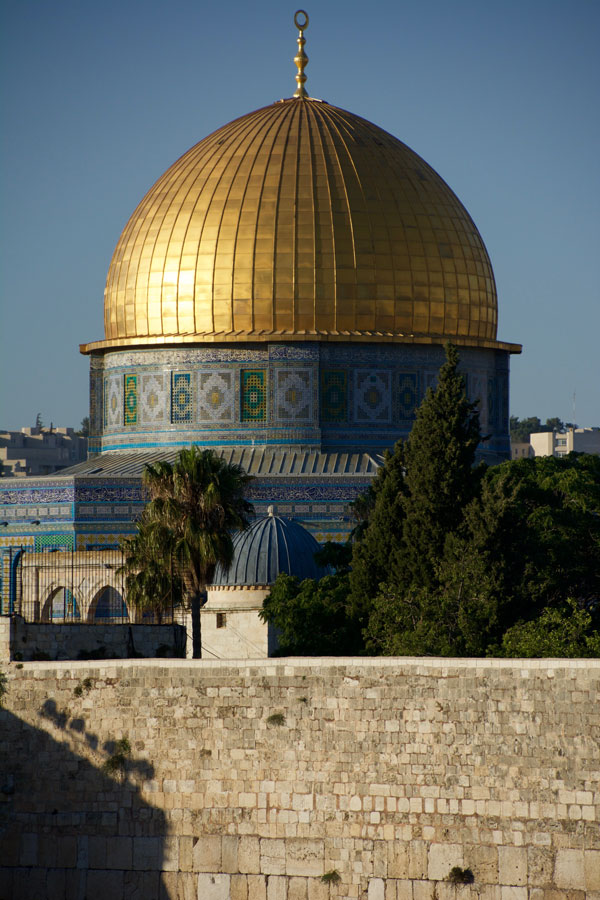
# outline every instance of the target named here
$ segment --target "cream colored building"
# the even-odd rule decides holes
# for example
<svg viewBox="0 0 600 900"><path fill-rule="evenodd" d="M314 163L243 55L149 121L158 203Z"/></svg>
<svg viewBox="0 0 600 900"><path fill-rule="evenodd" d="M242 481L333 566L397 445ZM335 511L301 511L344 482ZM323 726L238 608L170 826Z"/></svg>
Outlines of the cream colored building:
<svg viewBox="0 0 600 900"><path fill-rule="evenodd" d="M48 475L85 461L87 457L87 438L77 434L72 427L45 427L23 427L20 431L0 431L0 459L3 476L19 477Z"/></svg>
<svg viewBox="0 0 600 900"><path fill-rule="evenodd" d="M534 456L552 456L561 457L573 452L596 454L600 454L600 427L586 427L584 428L570 428L565 432L549 432L531 433L530 438L530 443Z"/></svg>

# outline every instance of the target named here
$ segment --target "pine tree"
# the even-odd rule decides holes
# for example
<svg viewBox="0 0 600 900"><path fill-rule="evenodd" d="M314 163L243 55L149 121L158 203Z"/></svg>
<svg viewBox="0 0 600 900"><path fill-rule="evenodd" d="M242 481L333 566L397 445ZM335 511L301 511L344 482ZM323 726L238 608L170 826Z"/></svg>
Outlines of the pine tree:
<svg viewBox="0 0 600 900"><path fill-rule="evenodd" d="M405 449L405 491L402 501L404 516L402 541L393 561L395 584L410 587L426 587L435 583L435 569L443 554L446 536L458 529L461 524L465 507L475 494L478 478L473 469L476 450L481 440L481 436L477 404L467 401L464 377L458 371L459 357L455 346L446 344L446 363L441 367L436 389L429 389L419 410Z"/></svg>
<svg viewBox="0 0 600 900"><path fill-rule="evenodd" d="M473 471L475 452L481 438L476 404L469 402L466 397L464 378L458 371L459 356L455 347L447 344L446 361L440 370L436 390L429 388L417 414L415 423L406 443L398 442L393 454L389 455L372 486L374 501L368 522L354 548L351 581L354 606L359 606L373 600L383 582L393 583L396 588L423 587L433 583L435 568L443 554L445 536L459 526L466 505L473 496L477 479Z"/></svg>
<svg viewBox="0 0 600 900"><path fill-rule="evenodd" d="M391 637L395 628L416 629L424 634L430 631L427 621L438 601L433 596L440 586L440 571L448 536L460 534L465 509L476 493L480 478L474 467L475 453L481 437L476 405L467 400L464 378L458 371L459 357L455 347L447 344L446 361L440 370L437 387L428 391L420 407L411 433L406 443L399 442L374 484L375 501L367 525L354 548L351 580L353 609L361 609L369 649L379 652L397 644ZM460 602L462 587L457 583L457 602L446 605L449 610ZM430 652L428 638L423 652Z"/></svg>
<svg viewBox="0 0 600 900"><path fill-rule="evenodd" d="M390 561L395 555L401 540L404 517L402 502L404 487L404 444L400 440L396 445L393 453L386 452L384 464L378 472L369 489L370 495L368 502L360 507L369 507L367 519L360 524L353 548L350 581L351 592L350 607L364 628L367 624L371 602L378 592L380 585L390 577Z"/></svg>

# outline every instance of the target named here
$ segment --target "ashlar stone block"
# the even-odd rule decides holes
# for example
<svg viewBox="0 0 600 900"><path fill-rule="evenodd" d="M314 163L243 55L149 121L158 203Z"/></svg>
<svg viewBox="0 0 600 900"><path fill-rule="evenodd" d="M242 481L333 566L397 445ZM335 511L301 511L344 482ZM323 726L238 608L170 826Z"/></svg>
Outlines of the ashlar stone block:
<svg viewBox="0 0 600 900"><path fill-rule="evenodd" d="M222 839L222 864L221 868L224 873L234 874L239 872L238 861L238 857L239 837L231 835L225 835Z"/></svg>
<svg viewBox="0 0 600 900"><path fill-rule="evenodd" d="M288 883L288 887L287 900L308 900L308 886L307 879L303 877L290 877Z"/></svg>
<svg viewBox="0 0 600 900"><path fill-rule="evenodd" d="M501 900L527 900L528 891L526 887L510 886L501 886Z"/></svg>
<svg viewBox="0 0 600 900"><path fill-rule="evenodd" d="M554 875L554 880L557 887L562 888L580 890L585 890L584 851L575 849L558 849L556 855Z"/></svg>
<svg viewBox="0 0 600 900"><path fill-rule="evenodd" d="M219 872L221 868L221 837L218 835L207 835L199 838L193 849L193 872L211 873Z"/></svg>
<svg viewBox="0 0 600 900"><path fill-rule="evenodd" d="M267 877L266 881L267 885L267 900L286 900L287 888L287 877L272 875Z"/></svg>
<svg viewBox="0 0 600 900"><path fill-rule="evenodd" d="M285 841L280 839L261 839L260 846L261 870L265 875L284 875L286 872L286 862Z"/></svg>
<svg viewBox="0 0 600 900"><path fill-rule="evenodd" d="M429 848L428 861L428 879L442 882L448 875L452 868L464 865L463 856L463 846L459 844L450 844L432 843Z"/></svg>
<svg viewBox="0 0 600 900"><path fill-rule="evenodd" d="M600 892L600 850L584 850L584 868L586 891Z"/></svg>
<svg viewBox="0 0 600 900"><path fill-rule="evenodd" d="M230 900L230 888L231 876L227 874L201 873L198 874L197 891L197 900Z"/></svg>
<svg viewBox="0 0 600 900"><path fill-rule="evenodd" d="M324 858L324 842L319 840L291 839L286 842L286 873L289 875L311 877L319 877L323 874Z"/></svg>
<svg viewBox="0 0 600 900"><path fill-rule="evenodd" d="M369 880L368 891L368 900L385 900L385 883L384 879L374 878Z"/></svg>
<svg viewBox="0 0 600 900"><path fill-rule="evenodd" d="M250 836L241 836L239 841L238 850L238 868L239 872L249 874L258 874L261 872L260 865L260 846L258 837Z"/></svg>
<svg viewBox="0 0 600 900"><path fill-rule="evenodd" d="M498 849L498 861L499 883L504 886L522 886L527 884L527 853L526 849L522 847L500 846Z"/></svg>

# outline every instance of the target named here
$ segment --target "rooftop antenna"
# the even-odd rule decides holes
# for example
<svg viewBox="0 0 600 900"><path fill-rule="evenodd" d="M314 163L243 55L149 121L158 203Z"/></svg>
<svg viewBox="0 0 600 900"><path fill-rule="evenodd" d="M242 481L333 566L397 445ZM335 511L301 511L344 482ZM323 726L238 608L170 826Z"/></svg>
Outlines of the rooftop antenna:
<svg viewBox="0 0 600 900"><path fill-rule="evenodd" d="M305 10L299 9L294 15L294 22L299 31L299 35L297 40L298 48L298 52L294 59L298 72L295 77L298 86L293 96L296 98L306 98L309 96L304 86L307 78L303 71L310 60L304 51L304 46L306 42L304 35L304 30L308 27L309 21L309 17Z"/></svg>

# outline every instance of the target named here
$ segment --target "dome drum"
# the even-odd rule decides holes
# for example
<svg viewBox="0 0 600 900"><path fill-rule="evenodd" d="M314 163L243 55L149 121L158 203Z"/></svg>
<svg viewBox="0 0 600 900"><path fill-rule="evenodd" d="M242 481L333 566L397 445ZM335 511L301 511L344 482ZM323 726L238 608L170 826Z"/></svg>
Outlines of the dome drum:
<svg viewBox="0 0 600 900"><path fill-rule="evenodd" d="M409 434L417 407L429 386L433 384L445 354L440 346L388 344L323 344L306 342L299 344L274 343L258 345L137 350L99 353L92 357L92 395L97 399L92 409L92 430L100 437L98 451L123 451L196 442L205 446L253 446L268 445L313 447L317 449L345 448L351 451L383 450ZM488 461L505 454L508 446L508 354L504 351L464 348L461 357L470 398L479 402L483 429L493 436L481 451Z"/></svg>

